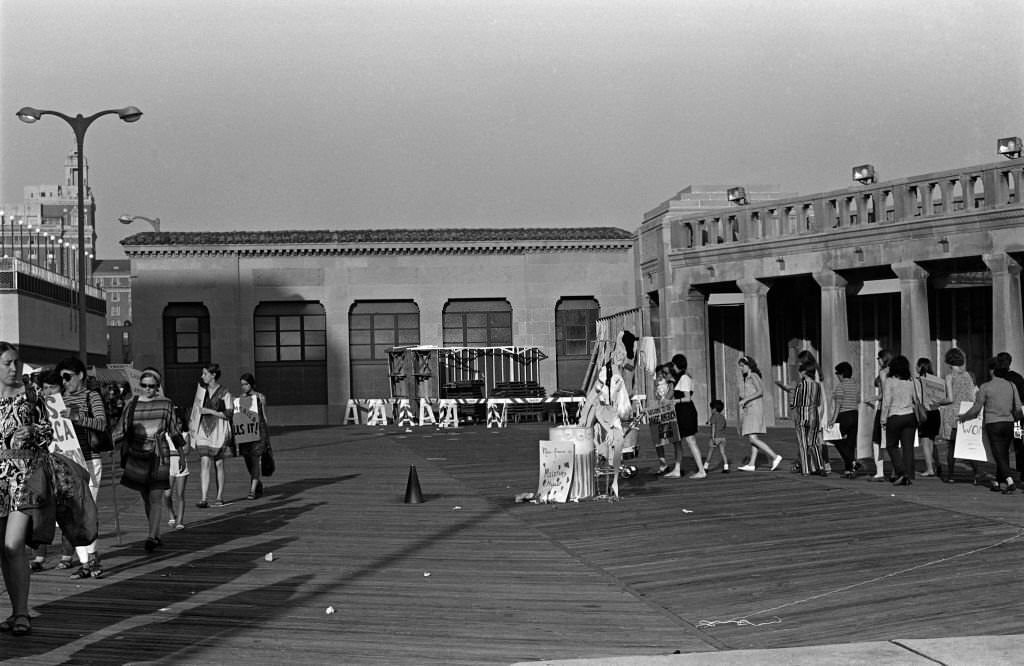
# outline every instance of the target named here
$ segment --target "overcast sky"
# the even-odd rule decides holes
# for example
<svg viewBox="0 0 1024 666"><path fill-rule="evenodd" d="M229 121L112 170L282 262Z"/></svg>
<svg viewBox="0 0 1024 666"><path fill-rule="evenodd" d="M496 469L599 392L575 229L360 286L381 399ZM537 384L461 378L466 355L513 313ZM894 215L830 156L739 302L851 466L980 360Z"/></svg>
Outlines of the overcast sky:
<svg viewBox="0 0 1024 666"><path fill-rule="evenodd" d="M73 115L134 104L146 115L135 125L101 117L87 132L86 151L98 212L101 258L121 256L118 239L148 227L115 223L123 212L161 218L165 230L335 229L491 226L615 226L634 230L646 212L688 184L779 184L783 190L810 193L848 186L851 165L872 162L882 180L994 161L996 138L1024 133L1024 4L1017 0L761 0L582 0L346 0L1 0L0 10L0 176L3 203L21 202L25 185L59 184L74 135L64 121L47 117L30 127L14 117L20 106L54 109Z"/></svg>

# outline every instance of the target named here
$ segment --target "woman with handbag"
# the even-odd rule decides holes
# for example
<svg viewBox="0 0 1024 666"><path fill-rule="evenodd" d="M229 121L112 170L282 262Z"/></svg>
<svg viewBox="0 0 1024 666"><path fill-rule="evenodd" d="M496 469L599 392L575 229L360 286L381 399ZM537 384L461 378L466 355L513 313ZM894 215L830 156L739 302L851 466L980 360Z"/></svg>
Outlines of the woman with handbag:
<svg viewBox="0 0 1024 666"><path fill-rule="evenodd" d="M253 500L263 495L263 484L261 479L262 459L269 445L268 425L265 408L266 400L263 394L255 390L256 381L252 373L243 373L240 378L241 395L234 399L234 415L244 415L251 414L258 427L259 438L254 441L238 441L239 453L244 459L247 469L250 475L250 488L246 499Z"/></svg>
<svg viewBox="0 0 1024 666"><path fill-rule="evenodd" d="M1017 489L1010 471L1009 453L1013 434L1014 421L1024 416L1022 412L1022 402L1015 385L1004 377L1010 369L1007 359L996 356L989 361L990 380L979 387L972 407L958 417L959 422L969 421L975 418L984 410L983 427L990 443L997 470L996 474L997 480L992 482L990 490L1012 495Z"/></svg>
<svg viewBox="0 0 1024 666"><path fill-rule="evenodd" d="M159 394L162 379L160 373L152 368L146 368L140 373L139 384L142 394L129 402L115 430L117 437L121 444L122 485L140 492L148 522L148 535L143 546L147 552L151 552L161 545L160 532L162 521L164 491L170 488L170 447L167 435L177 442L181 439L173 404L169 399Z"/></svg>
<svg viewBox="0 0 1024 666"><path fill-rule="evenodd" d="M50 430L37 406L35 395L27 393L22 378L22 363L17 347L7 342L0 341L0 531L3 535L3 547L0 551L0 567L11 606L11 615L0 623L0 632L8 632L15 636L29 635L32 630L28 604L30 581L29 561L26 548L33 522L29 515L49 500L33 491L32 481L33 473L42 463L50 443Z"/></svg>
<svg viewBox="0 0 1024 666"><path fill-rule="evenodd" d="M223 496L225 478L224 459L229 453L229 445L232 434L232 397L225 387L219 384L221 369L217 363L209 363L202 368L200 383L196 393L190 417L189 426L191 440L200 456L201 501L196 506L201 509L209 508L210 504L207 499L210 483L211 467L215 467L217 480L217 496L212 506L224 507Z"/></svg>
<svg viewBox="0 0 1024 666"><path fill-rule="evenodd" d="M94 502L98 498L103 466L102 453L112 450L103 398L99 393L86 387L86 367L78 357L69 357L60 361L55 369L60 375L63 385L63 399L68 412L63 415L71 420L85 460L90 478L90 489ZM103 573L97 549L97 543L93 542L87 546L74 548L81 566L69 577L76 579L101 578ZM74 565L69 551L63 554L57 568L70 568Z"/></svg>

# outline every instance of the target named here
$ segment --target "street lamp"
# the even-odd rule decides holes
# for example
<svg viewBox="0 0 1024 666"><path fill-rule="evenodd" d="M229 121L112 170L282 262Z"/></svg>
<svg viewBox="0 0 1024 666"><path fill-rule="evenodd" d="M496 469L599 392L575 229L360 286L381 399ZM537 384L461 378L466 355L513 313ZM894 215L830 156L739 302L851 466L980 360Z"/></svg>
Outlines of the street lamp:
<svg viewBox="0 0 1024 666"><path fill-rule="evenodd" d="M84 194L84 140L87 129L97 119L105 115L117 114L120 119L130 123L138 121L143 114L139 109L133 106L129 106L119 109L110 109L98 112L85 118L80 112L74 118L58 111L37 109L30 107L23 107L16 114L19 119L30 124L39 120L42 116L51 115L61 118L71 127L75 134L77 151L78 271L79 327L79 351L82 362L88 366L87 338L86 334L87 318L85 259L85 217Z"/></svg>
<svg viewBox="0 0 1024 666"><path fill-rule="evenodd" d="M118 220L121 224L128 225L137 220L146 222L150 224L155 232L160 232L160 218L158 217L152 219L144 216L134 215L136 216L123 215L118 218Z"/></svg>

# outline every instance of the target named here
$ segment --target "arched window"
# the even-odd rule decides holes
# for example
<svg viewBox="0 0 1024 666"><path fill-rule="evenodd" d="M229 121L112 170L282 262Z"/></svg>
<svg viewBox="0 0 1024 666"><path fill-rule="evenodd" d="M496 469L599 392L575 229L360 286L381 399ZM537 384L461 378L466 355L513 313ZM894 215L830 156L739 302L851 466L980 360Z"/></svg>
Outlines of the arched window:
<svg viewBox="0 0 1024 666"><path fill-rule="evenodd" d="M319 302L284 301L280 302L260 302L254 312L254 346L255 372L258 389L266 395L269 403L275 405L306 405L327 403L326 315L324 307Z"/></svg>
<svg viewBox="0 0 1024 666"><path fill-rule="evenodd" d="M177 405L186 407L192 404L202 365L211 362L210 353L210 318L208 308L203 303L169 303L165 308L163 314L164 375L163 380L164 392Z"/></svg>
<svg viewBox="0 0 1024 666"><path fill-rule="evenodd" d="M352 398L382 398L391 396L391 388L389 380L388 351L397 346L419 345L420 341L420 316L418 307L414 301L357 301L352 307L349 314L349 345L351 392Z"/></svg>
<svg viewBox="0 0 1024 666"><path fill-rule="evenodd" d="M562 297L555 306L556 355L557 385L560 390L580 390L584 380L593 348L596 340L596 323L599 316L600 307L597 300L591 297Z"/></svg>

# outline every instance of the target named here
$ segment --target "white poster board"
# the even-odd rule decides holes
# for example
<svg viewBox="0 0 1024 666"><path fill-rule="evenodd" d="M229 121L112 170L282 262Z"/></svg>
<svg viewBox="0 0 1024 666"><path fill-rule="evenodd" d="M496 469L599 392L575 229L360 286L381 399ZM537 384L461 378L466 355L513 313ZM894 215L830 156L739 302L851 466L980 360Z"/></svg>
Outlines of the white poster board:
<svg viewBox="0 0 1024 666"><path fill-rule="evenodd" d="M568 498L572 477L574 457L574 444L570 442L541 440L539 444L539 475L537 495L537 503L564 503Z"/></svg>
<svg viewBox="0 0 1024 666"><path fill-rule="evenodd" d="M260 431L258 415L248 410L238 410L233 413L232 418L234 437L236 443L249 443L259 441L260 437Z"/></svg>
<svg viewBox="0 0 1024 666"><path fill-rule="evenodd" d="M55 453L59 453L77 463L84 469L88 469L83 453L72 423L70 419L59 415L67 409L62 397L58 394L45 397L45 404L47 415L53 430L52 440L50 450Z"/></svg>
<svg viewBox="0 0 1024 666"><path fill-rule="evenodd" d="M972 460L983 462L987 461L982 432L984 409L973 420L958 422L957 426L954 458ZM965 413L972 407L973 402L960 402L959 414Z"/></svg>

